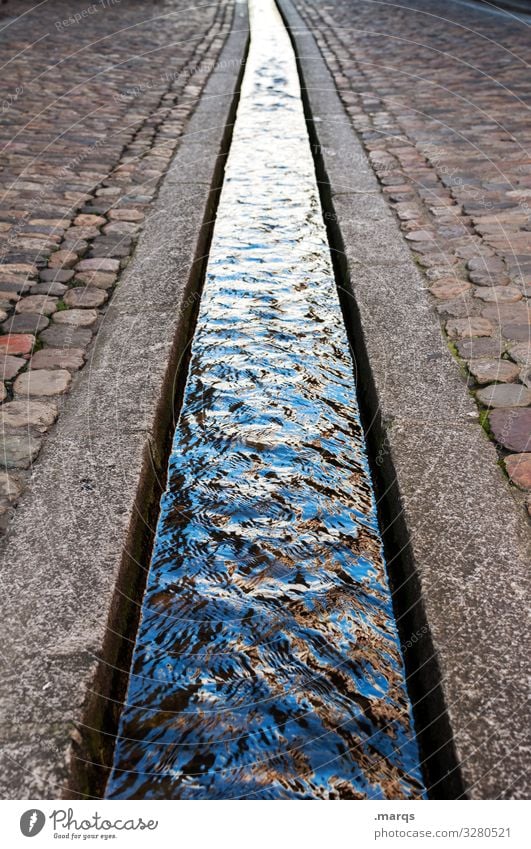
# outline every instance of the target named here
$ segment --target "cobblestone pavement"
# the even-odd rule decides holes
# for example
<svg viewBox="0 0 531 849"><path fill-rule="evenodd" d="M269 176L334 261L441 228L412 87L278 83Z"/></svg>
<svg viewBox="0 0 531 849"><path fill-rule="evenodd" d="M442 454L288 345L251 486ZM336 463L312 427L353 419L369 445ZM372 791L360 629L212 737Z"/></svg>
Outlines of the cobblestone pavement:
<svg viewBox="0 0 531 849"><path fill-rule="evenodd" d="M531 142L529 71L529 26L503 13L489 11L472 3L417 0L400 5L362 0L296 0L296 6L312 30L335 80L346 109L370 156L371 162L418 264L422 267L450 349L463 366L463 372L480 407L480 421L498 445L509 478L520 489L531 491L531 347L529 298L531 294Z"/></svg>
<svg viewBox="0 0 531 849"><path fill-rule="evenodd" d="M0 387L0 523L3 530L26 483L45 434L57 418L61 395L68 391L75 371L83 367L91 341L97 330L122 268L127 264L162 177L231 25L233 0L191 4L181 0L106 0L32 3L9 0L0 13L0 64L2 79L0 118L0 365L3 380Z"/></svg>

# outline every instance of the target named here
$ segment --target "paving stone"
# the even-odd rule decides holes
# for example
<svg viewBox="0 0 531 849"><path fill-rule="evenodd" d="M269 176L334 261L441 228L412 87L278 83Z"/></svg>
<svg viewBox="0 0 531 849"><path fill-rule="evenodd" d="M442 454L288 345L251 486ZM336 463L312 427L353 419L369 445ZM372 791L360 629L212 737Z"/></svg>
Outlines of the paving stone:
<svg viewBox="0 0 531 849"><path fill-rule="evenodd" d="M202 69L202 62L215 63L231 24L232 0L225 7L220 1L179 14L186 8L184 0L170 0L174 12L163 27L145 13L144 3L106 4L105 13L87 16L82 25L65 27L59 32L53 21L64 18L51 3L37 4L7 39L0 36L0 62L4 92L17 91L17 98L0 114L0 147L4 150L0 174L0 363L11 380L20 377L35 340L28 346L23 339L36 334L46 347L33 358L34 371L72 371L84 361L80 353L91 341L93 330L61 323L66 320L93 324L91 312L105 301L132 250L132 242L154 198L156 184L168 165L207 75ZM67 299L72 307L69 318L48 324L49 302L23 301L12 316L20 296L62 298L68 294L65 285L73 281L91 287L80 302L78 292ZM121 99L116 95L131 84L130 59L138 54L139 37L151 60L135 69L138 97ZM93 44L101 45L113 73L92 73L104 55L91 49ZM8 0L12 15L22 12L26 0ZM0 493L0 526L5 527L7 503ZM193 81L179 78L180 71L189 66ZM59 69L57 73L48 73L51 56ZM113 218L103 216L119 202ZM94 240L93 256L84 260ZM0 383L0 401L7 390ZM108 41L109 31L121 35ZM76 319L75 309L86 314Z"/></svg>
<svg viewBox="0 0 531 849"><path fill-rule="evenodd" d="M489 304L481 308L481 315L497 321L498 325L501 321L503 324L512 323L527 323L531 317L531 313L528 306L525 302L521 301L517 303L507 304Z"/></svg>
<svg viewBox="0 0 531 849"><path fill-rule="evenodd" d="M96 287L77 287L69 290L64 297L64 301L69 307L90 308L100 307L108 298L107 293L103 290Z"/></svg>
<svg viewBox="0 0 531 849"><path fill-rule="evenodd" d="M40 340L49 347L56 348L86 348L90 342L92 337L91 331L85 328L76 328L71 326L54 324L40 334Z"/></svg>
<svg viewBox="0 0 531 849"><path fill-rule="evenodd" d="M442 319L455 318L463 318L477 314L479 310L479 304L471 299L468 293L453 299L441 303L436 305L436 311Z"/></svg>
<svg viewBox="0 0 531 849"><path fill-rule="evenodd" d="M102 272L83 272L81 273L77 273L76 278L76 282L83 283L103 289L110 289L115 283L118 275Z"/></svg>
<svg viewBox="0 0 531 849"><path fill-rule="evenodd" d="M493 332L493 327L490 321L481 317L470 316L466 318L454 318L446 322L446 331L451 339L458 339L474 337L480 337L491 336Z"/></svg>
<svg viewBox="0 0 531 849"><path fill-rule="evenodd" d="M35 343L35 336L28 334L13 334L11 335L0 336L0 353L5 354L27 354L31 352Z"/></svg>
<svg viewBox="0 0 531 849"><path fill-rule="evenodd" d="M44 403L26 399L24 400L15 400L7 403L0 407L0 431L5 427L11 428L22 427L33 427L40 432L45 432L56 420L58 413L56 405L52 403Z"/></svg>
<svg viewBox="0 0 531 849"><path fill-rule="evenodd" d="M477 383L486 384L493 382L502 382L507 383L515 381L518 378L520 370L518 365L507 360L499 359L494 359L490 360L484 359L472 360L467 364L470 371Z"/></svg>
<svg viewBox="0 0 531 849"><path fill-rule="evenodd" d="M25 297L17 303L16 308L15 307L17 313L32 313L46 315L52 315L56 310L57 299L56 298L41 294L33 294Z"/></svg>
<svg viewBox="0 0 531 849"><path fill-rule="evenodd" d="M521 365L531 365L531 341L529 344L523 343L516 343L508 346L508 352L511 358L517 363Z"/></svg>
<svg viewBox="0 0 531 849"><path fill-rule="evenodd" d="M30 364L32 370L41 369L66 369L70 371L74 371L79 369L83 366L85 358L85 353L83 349L79 348L58 349L50 348L43 348L32 356Z"/></svg>
<svg viewBox="0 0 531 849"><path fill-rule="evenodd" d="M89 247L88 242L81 238L79 234L65 236L65 239L62 245L65 251L75 254L77 258L76 262L80 260L85 255L88 248Z"/></svg>
<svg viewBox="0 0 531 849"><path fill-rule="evenodd" d="M521 489L527 490L531 490L531 453L513 454L505 458L505 466L508 474L512 482Z"/></svg>
<svg viewBox="0 0 531 849"><path fill-rule="evenodd" d="M74 270L58 269L45 269L40 271L39 277L42 282L55 282L65 284L71 281L74 276Z"/></svg>
<svg viewBox="0 0 531 849"><path fill-rule="evenodd" d="M531 404L531 391L522 385L514 384L494 384L477 391L476 395L477 399L483 404L488 407L498 408L517 407L525 407Z"/></svg>
<svg viewBox="0 0 531 849"><path fill-rule="evenodd" d="M12 380L18 373L28 362L24 358L0 353L0 379L5 380Z"/></svg>
<svg viewBox="0 0 531 849"><path fill-rule="evenodd" d="M527 324L512 323L502 326L502 333L505 338L512 341L525 342L531 341L531 326Z"/></svg>
<svg viewBox="0 0 531 849"><path fill-rule="evenodd" d="M439 279L430 287L430 291L436 298L443 299L453 299L471 289L470 284L464 281L453 279Z"/></svg>
<svg viewBox="0 0 531 849"><path fill-rule="evenodd" d="M75 226L80 227L101 227L107 223L107 219L102 216L91 214L81 214L76 217L73 222Z"/></svg>
<svg viewBox="0 0 531 849"><path fill-rule="evenodd" d="M131 222L121 221L116 221L103 227L103 232L107 235L121 234L126 235L136 235L140 229L139 225Z"/></svg>
<svg viewBox="0 0 531 849"><path fill-rule="evenodd" d="M143 220L145 216L143 213L135 209L120 208L110 210L109 215L110 219L131 222L138 222Z"/></svg>
<svg viewBox="0 0 531 849"><path fill-rule="evenodd" d="M35 264L22 262L16 263L4 263L0 264L0 274L17 275L24 275L27 277L35 276L37 273L37 268Z"/></svg>
<svg viewBox="0 0 531 849"><path fill-rule="evenodd" d="M11 275L2 275L0 272L0 290L3 292L11 292L21 294L28 291L35 281L31 278L22 277Z"/></svg>
<svg viewBox="0 0 531 849"><path fill-rule="evenodd" d="M113 272L118 272L120 267L119 260L107 258L94 258L83 260L76 265L76 271L79 272L90 271Z"/></svg>
<svg viewBox="0 0 531 849"><path fill-rule="evenodd" d="M456 343L458 352L463 359L468 360L491 357L494 358L499 358L504 351L504 344L497 339L491 338L475 338L462 340Z"/></svg>
<svg viewBox="0 0 531 849"><path fill-rule="evenodd" d="M3 402L7 396L7 390L4 384L5 383L0 383L0 402Z"/></svg>
<svg viewBox="0 0 531 849"><path fill-rule="evenodd" d="M95 324L98 318L98 312L93 309L69 309L55 313L53 317L54 323L68 325L74 327L89 327Z"/></svg>
<svg viewBox="0 0 531 849"><path fill-rule="evenodd" d="M33 396L39 397L44 396L51 396L64 393L68 388L72 380L70 372L64 369L50 370L41 369L36 371L28 371L18 376L14 382L13 388L15 395L24 397Z"/></svg>
<svg viewBox="0 0 531 849"><path fill-rule="evenodd" d="M518 288L511 286L493 286L493 287L478 289L474 292L475 297L487 302L502 303L509 303L521 300L522 294Z"/></svg>
<svg viewBox="0 0 531 849"><path fill-rule="evenodd" d="M527 388L531 388L531 366L527 366L519 372L519 379Z"/></svg>
<svg viewBox="0 0 531 849"><path fill-rule="evenodd" d="M30 334L35 335L48 326L49 322L48 317L38 314L30 313L16 315L4 322L0 326L4 334Z"/></svg>
<svg viewBox="0 0 531 849"><path fill-rule="evenodd" d="M56 282L42 282L31 287L31 295L46 295L61 298L63 294L67 291L68 287L62 283Z"/></svg>
<svg viewBox="0 0 531 849"><path fill-rule="evenodd" d="M493 410L489 415L489 423L496 442L511 451L531 451L531 409L527 407L510 407L506 409Z"/></svg>
<svg viewBox="0 0 531 849"><path fill-rule="evenodd" d="M50 268L55 268L70 269L75 266L79 259L78 254L68 250L60 250L55 252L50 259L49 264Z"/></svg>
<svg viewBox="0 0 531 849"><path fill-rule="evenodd" d="M9 432L6 430L0 431L0 465L7 469L22 469L29 468L32 463L36 458L39 452L41 443L41 437L32 433L25 429L21 429L17 432Z"/></svg>

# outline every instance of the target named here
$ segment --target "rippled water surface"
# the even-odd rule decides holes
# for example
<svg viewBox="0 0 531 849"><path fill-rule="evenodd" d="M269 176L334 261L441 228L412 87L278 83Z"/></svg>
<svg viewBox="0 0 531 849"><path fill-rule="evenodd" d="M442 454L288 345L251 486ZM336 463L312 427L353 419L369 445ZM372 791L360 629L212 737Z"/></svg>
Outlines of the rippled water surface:
<svg viewBox="0 0 531 849"><path fill-rule="evenodd" d="M176 431L126 701L107 795L112 798L281 799L416 798L424 794L384 564L353 381L353 367L337 297L291 46L272 0L253 0L251 49L216 224L182 411Z"/></svg>

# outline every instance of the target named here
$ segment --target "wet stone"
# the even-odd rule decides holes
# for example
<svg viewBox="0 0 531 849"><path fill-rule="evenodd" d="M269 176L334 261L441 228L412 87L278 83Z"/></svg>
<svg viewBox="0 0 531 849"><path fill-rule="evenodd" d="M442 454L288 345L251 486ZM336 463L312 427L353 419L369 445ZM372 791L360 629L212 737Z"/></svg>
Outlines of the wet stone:
<svg viewBox="0 0 531 849"><path fill-rule="evenodd" d="M504 408L507 407L524 407L531 404L531 391L522 385L516 384L494 384L478 391L476 394L477 399L483 404L488 407Z"/></svg>
<svg viewBox="0 0 531 849"><path fill-rule="evenodd" d="M467 365L470 371L477 383L486 384L493 382L511 382L517 379L519 374L519 368L516 364L509 361L500 359L490 360L480 360L471 360Z"/></svg>
<svg viewBox="0 0 531 849"><path fill-rule="evenodd" d="M64 393L68 388L72 379L70 372L62 369L52 370L43 370L29 371L18 376L15 381L13 387L15 395L26 397L29 396L51 396Z"/></svg>
<svg viewBox="0 0 531 849"><path fill-rule="evenodd" d="M531 453L522 453L509 456L505 458L505 466L510 479L515 485L522 489L527 490L531 490Z"/></svg>
<svg viewBox="0 0 531 849"><path fill-rule="evenodd" d="M0 434L0 464L8 469L23 469L28 468L38 455L41 443L41 437L31 433L26 429L21 429L17 432L9 432L4 429Z"/></svg>

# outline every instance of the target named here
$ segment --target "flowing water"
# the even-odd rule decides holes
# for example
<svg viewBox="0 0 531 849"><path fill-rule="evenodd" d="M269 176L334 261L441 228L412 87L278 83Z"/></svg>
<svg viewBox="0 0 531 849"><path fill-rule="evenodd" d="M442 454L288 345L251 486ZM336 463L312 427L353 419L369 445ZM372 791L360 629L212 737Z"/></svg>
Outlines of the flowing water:
<svg viewBox="0 0 531 849"><path fill-rule="evenodd" d="M107 794L109 798L259 799L420 798L424 793L355 392L352 363L335 285L291 43L272 0L251 0L251 45L215 227L181 414L177 425L124 709Z"/></svg>

